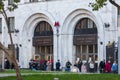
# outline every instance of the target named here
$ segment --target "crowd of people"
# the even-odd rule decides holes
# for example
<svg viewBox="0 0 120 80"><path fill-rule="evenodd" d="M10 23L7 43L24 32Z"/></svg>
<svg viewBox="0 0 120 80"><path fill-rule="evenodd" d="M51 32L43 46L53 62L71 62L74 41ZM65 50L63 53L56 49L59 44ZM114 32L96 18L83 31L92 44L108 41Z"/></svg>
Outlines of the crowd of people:
<svg viewBox="0 0 120 80"><path fill-rule="evenodd" d="M92 60L88 62L84 62L80 60L74 64L73 64L68 60L65 65L64 70L67 72L71 72L69 71L74 72L79 72L84 73L89 72L94 73L95 71L95 64L93 60L92 62ZM114 73L118 73L118 66L117 61L114 61L112 64L110 60L104 61L106 60L102 60L99 62L99 66L97 67L97 71L98 69L100 73L112 73L110 72ZM60 60L57 60L55 64L55 69L51 69L53 68L53 61L48 61L44 60L42 63L42 70L47 71L55 70L57 71L61 71L62 69L61 63ZM29 69L34 70L41 70L41 63L40 61L36 61L32 59L31 59L29 63ZM6 57L5 59L5 69L14 69L14 65L15 64L11 63L10 62Z"/></svg>
<svg viewBox="0 0 120 80"><path fill-rule="evenodd" d="M66 67L65 71L79 72L84 73L88 72L93 73L95 72L95 65L94 61L91 60L90 62L86 62L86 63L81 61L80 59L76 64L75 63L73 67L70 61L67 61L66 63ZM97 71L98 69L100 73L118 73L118 66L117 61L114 61L112 64L110 60L104 61L106 60L102 60L103 61L100 61L98 68L97 66Z"/></svg>
<svg viewBox="0 0 120 80"><path fill-rule="evenodd" d="M15 67L14 68L14 63L10 61L7 57L5 57L4 62L4 68L7 69L14 69ZM19 68L20 66L20 65L18 61L19 60L16 60L18 65Z"/></svg>
<svg viewBox="0 0 120 80"><path fill-rule="evenodd" d="M84 62L80 60L76 63L74 64L73 64L68 60L65 65L65 66L64 70L67 72L71 72L69 71L74 72L79 72L84 73L88 72L93 73L95 72L95 64L93 60L92 62L92 60L88 62ZM101 60L103 61L100 61L98 68L97 66L97 71L98 69L100 73L112 73L110 72L117 73L118 71L118 66L116 61L115 60L112 64L110 60L109 60L105 62L105 60ZM33 60L32 59L29 63L29 68L32 70L40 70L40 63ZM51 61L46 61L46 59L43 63L43 70L47 71L51 71L52 70L53 64ZM62 68L60 60L57 60L55 64L55 69L53 70L60 71L62 70Z"/></svg>
<svg viewBox="0 0 120 80"><path fill-rule="evenodd" d="M43 61L35 60L31 59L29 63L29 69L34 70L38 70L51 71L52 69L53 63L54 62L45 60Z"/></svg>
<svg viewBox="0 0 120 80"><path fill-rule="evenodd" d="M99 67L100 73L109 73L113 72L114 73L118 73L118 65L116 61L115 60L112 64L110 60L109 59L106 63L105 60L104 60L100 62Z"/></svg>
<svg viewBox="0 0 120 80"><path fill-rule="evenodd" d="M118 73L118 65L116 61L115 60L112 64L110 60L109 60L105 62L105 60L101 60L103 61L100 61L98 68L99 72L102 73ZM84 73L89 72L94 73L95 71L95 63L92 61L91 61L88 63L84 63L81 61L79 61L77 65L74 66L78 67L76 69L78 68L80 73L81 72ZM71 70L72 71L74 67L72 67ZM78 72L77 70L76 72Z"/></svg>

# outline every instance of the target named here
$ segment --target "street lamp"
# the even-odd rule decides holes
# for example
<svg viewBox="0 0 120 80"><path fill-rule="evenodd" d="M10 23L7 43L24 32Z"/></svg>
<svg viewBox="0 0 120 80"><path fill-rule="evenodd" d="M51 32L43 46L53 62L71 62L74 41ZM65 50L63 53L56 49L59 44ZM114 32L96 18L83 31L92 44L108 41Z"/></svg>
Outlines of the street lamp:
<svg viewBox="0 0 120 80"><path fill-rule="evenodd" d="M17 42L15 46L16 57L19 62L19 47ZM19 29L15 29L14 31L15 33L15 35L18 39L18 35L17 34L19 33Z"/></svg>
<svg viewBox="0 0 120 80"><path fill-rule="evenodd" d="M58 50L59 48L59 44L58 46L59 42L58 44L59 40L59 27L60 25L58 21L55 21L54 26L56 27L57 37L57 60L58 58L59 53L58 55L59 51Z"/></svg>
<svg viewBox="0 0 120 80"><path fill-rule="evenodd" d="M19 62L19 48L17 43L16 45L16 57Z"/></svg>
<svg viewBox="0 0 120 80"><path fill-rule="evenodd" d="M117 59L118 49L118 45L115 41L114 43L114 60L115 62L118 58Z"/></svg>

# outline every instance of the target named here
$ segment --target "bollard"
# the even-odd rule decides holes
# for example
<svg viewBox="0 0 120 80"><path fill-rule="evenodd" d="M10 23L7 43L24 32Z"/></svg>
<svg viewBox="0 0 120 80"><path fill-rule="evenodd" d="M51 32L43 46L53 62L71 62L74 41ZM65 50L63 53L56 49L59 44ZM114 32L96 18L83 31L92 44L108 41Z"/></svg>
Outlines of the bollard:
<svg viewBox="0 0 120 80"><path fill-rule="evenodd" d="M54 78L54 80L59 80L59 78Z"/></svg>

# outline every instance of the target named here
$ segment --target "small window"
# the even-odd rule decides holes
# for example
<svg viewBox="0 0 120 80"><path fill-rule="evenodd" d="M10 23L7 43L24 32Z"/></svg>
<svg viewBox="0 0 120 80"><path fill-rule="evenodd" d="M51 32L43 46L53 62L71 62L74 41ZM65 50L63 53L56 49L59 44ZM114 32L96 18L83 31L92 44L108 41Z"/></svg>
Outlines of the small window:
<svg viewBox="0 0 120 80"><path fill-rule="evenodd" d="M2 33L2 18L0 18L0 33Z"/></svg>
<svg viewBox="0 0 120 80"><path fill-rule="evenodd" d="M15 27L14 24L15 20L14 22L14 17L10 17L8 18L9 22L10 32L14 32Z"/></svg>
<svg viewBox="0 0 120 80"><path fill-rule="evenodd" d="M8 0L8 5L10 5L14 4L14 0ZM20 2L20 0L17 0L17 2Z"/></svg>
<svg viewBox="0 0 120 80"><path fill-rule="evenodd" d="M8 0L8 5L12 5L14 1L15 0Z"/></svg>
<svg viewBox="0 0 120 80"><path fill-rule="evenodd" d="M38 2L38 0L29 0L29 2Z"/></svg>
<svg viewBox="0 0 120 80"><path fill-rule="evenodd" d="M92 20L88 19L88 26L87 24L88 28L93 28L94 26L94 22Z"/></svg>

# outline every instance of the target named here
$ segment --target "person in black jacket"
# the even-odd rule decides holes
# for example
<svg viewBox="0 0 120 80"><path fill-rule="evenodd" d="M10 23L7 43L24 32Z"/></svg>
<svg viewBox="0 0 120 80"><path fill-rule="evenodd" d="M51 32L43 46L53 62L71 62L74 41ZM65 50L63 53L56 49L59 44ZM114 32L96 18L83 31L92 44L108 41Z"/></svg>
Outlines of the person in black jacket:
<svg viewBox="0 0 120 80"><path fill-rule="evenodd" d="M106 72L105 71L105 60L101 60L103 61L100 61L99 66L100 73Z"/></svg>
<svg viewBox="0 0 120 80"><path fill-rule="evenodd" d="M59 59L56 63L56 71L60 71L60 65L61 67L60 61Z"/></svg>
<svg viewBox="0 0 120 80"><path fill-rule="evenodd" d="M9 69L10 67L10 62L6 57L5 59L5 69Z"/></svg>
<svg viewBox="0 0 120 80"><path fill-rule="evenodd" d="M68 60L66 63L66 71L68 71L68 73L71 69L70 70L71 65L72 65L70 61Z"/></svg>
<svg viewBox="0 0 120 80"><path fill-rule="evenodd" d="M83 64L81 60L79 60L77 66L79 68L79 72L81 72L81 68L82 64Z"/></svg>

